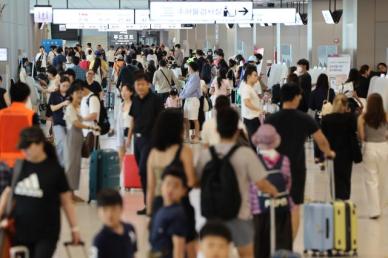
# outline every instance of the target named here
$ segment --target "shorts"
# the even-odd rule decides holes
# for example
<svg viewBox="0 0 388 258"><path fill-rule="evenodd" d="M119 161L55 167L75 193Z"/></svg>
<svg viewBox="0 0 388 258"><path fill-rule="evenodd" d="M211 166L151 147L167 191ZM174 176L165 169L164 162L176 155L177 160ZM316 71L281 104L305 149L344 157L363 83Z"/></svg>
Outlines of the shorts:
<svg viewBox="0 0 388 258"><path fill-rule="evenodd" d="M200 104L200 102L198 98L192 97L194 98L188 98L185 100L184 107L184 118L186 119L195 121L198 120Z"/></svg>
<svg viewBox="0 0 388 258"><path fill-rule="evenodd" d="M246 220L238 219L235 219L227 221L226 220L225 224L230 231L232 235L232 240L236 247L241 247L246 246L253 243L254 237L254 227L253 220L251 219Z"/></svg>
<svg viewBox="0 0 388 258"><path fill-rule="evenodd" d="M306 171L298 170L297 173L291 173L292 179L292 184L290 194L295 205L302 205L304 202L305 185L306 179Z"/></svg>

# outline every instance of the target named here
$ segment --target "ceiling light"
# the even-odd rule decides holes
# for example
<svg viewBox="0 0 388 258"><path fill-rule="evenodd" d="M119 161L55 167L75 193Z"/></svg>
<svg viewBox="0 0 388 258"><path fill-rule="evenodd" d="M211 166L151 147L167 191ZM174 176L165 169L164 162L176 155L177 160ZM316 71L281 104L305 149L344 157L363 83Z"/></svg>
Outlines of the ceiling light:
<svg viewBox="0 0 388 258"><path fill-rule="evenodd" d="M334 0L334 11L331 11L331 0L329 2L329 10L323 10L322 12L324 19L327 24L337 24L339 23L343 13L343 10L339 9L337 11L336 6L336 0Z"/></svg>

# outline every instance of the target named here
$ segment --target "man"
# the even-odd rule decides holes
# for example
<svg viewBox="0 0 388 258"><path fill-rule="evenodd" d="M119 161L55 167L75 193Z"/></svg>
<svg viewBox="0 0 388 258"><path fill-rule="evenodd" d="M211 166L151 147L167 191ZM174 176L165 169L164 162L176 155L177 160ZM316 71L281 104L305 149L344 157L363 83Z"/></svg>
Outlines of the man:
<svg viewBox="0 0 388 258"><path fill-rule="evenodd" d="M87 125L91 127L95 127L98 123L99 122L100 106L100 101L99 97L92 92L91 88L88 84L84 83L82 83L82 92L83 96L80 107L80 112L83 122L83 124ZM83 129L83 134L85 138L90 132L93 133L96 138L96 145L93 147L98 148L99 146L99 141L98 137L99 133L92 130L87 129Z"/></svg>
<svg viewBox="0 0 388 258"><path fill-rule="evenodd" d="M151 135L156 120L160 112L163 108L163 104L158 96L150 91L150 82L146 75L142 72L137 72L134 77L136 94L132 102L129 114L132 118L132 124L128 133L127 146L130 146L133 135L134 137L134 146L135 158L139 167L139 172L141 179L142 187L144 195L144 204L146 201L147 177L147 161L151 146ZM146 210L145 208L137 212L140 215L146 215Z"/></svg>
<svg viewBox="0 0 388 258"><path fill-rule="evenodd" d="M253 148L255 149L254 145L251 143L251 139L252 135L256 132L260 125L259 117L262 111L261 106L261 101L259 97L254 88L258 81L258 77L256 65L248 64L245 69L245 72L243 77L243 81L240 85L241 105L241 114L244 123L247 129L248 134L248 138Z"/></svg>
<svg viewBox="0 0 388 258"><path fill-rule="evenodd" d="M254 151L247 147L238 147L236 150L234 147L240 134L238 128L239 117L236 111L229 107L217 112L217 130L221 138L220 143L215 145L214 148L219 158L223 158L229 154L229 161L233 168L238 184L240 192L241 204L239 211L236 217L232 219L223 221L231 232L233 241L239 252L239 257L244 258L253 258L253 242L254 232L253 219L249 203L249 192L250 184L255 184L260 191L270 194L272 196L276 196L278 193L277 189L265 179L266 177L265 169ZM212 159L212 155L210 150L201 152L197 166L197 175L202 176L206 166Z"/></svg>
<svg viewBox="0 0 388 258"><path fill-rule="evenodd" d="M52 66L53 65L58 71L62 71L64 63L66 63L66 58L63 54L63 48L61 47L59 47L57 51L57 54L53 60Z"/></svg>
<svg viewBox="0 0 388 258"><path fill-rule="evenodd" d="M85 50L85 53L88 55L90 51L93 51L89 54L93 56L94 56L94 52L92 48L92 43L87 43L87 46Z"/></svg>
<svg viewBox="0 0 388 258"><path fill-rule="evenodd" d="M115 52L114 47L112 44L109 48L108 52L107 53L107 61L110 68L113 68L115 60Z"/></svg>
<svg viewBox="0 0 388 258"><path fill-rule="evenodd" d="M64 120L64 108L70 103L67 99L67 92L71 84L69 78L63 76L60 80L60 85L59 90L50 94L50 98L48 103L52 112L54 140L59 162L64 168L64 146L66 139L66 124Z"/></svg>
<svg viewBox="0 0 388 258"><path fill-rule="evenodd" d="M384 63L379 63L377 66L378 72L381 76L382 75L386 76L387 74L387 65Z"/></svg>
<svg viewBox="0 0 388 258"><path fill-rule="evenodd" d="M101 56L102 58L102 60L106 61L106 55L105 51L101 45L99 43L97 46L96 55L96 56ZM98 52L100 54L98 55L97 54Z"/></svg>
<svg viewBox="0 0 388 258"><path fill-rule="evenodd" d="M127 56L126 59L126 65L125 67L121 69L116 85L119 90L122 84L126 84L133 87L134 85L135 80L134 79L135 72L138 71L138 68L132 65L132 58L129 56Z"/></svg>
<svg viewBox="0 0 388 258"><path fill-rule="evenodd" d="M308 60L304 59L302 59L297 62L297 71L299 79L299 85L303 92L302 95L302 99L300 105L298 109L306 113L307 113L309 104L310 94L311 96L312 84L312 80L310 75L308 72L309 68L309 64Z"/></svg>
<svg viewBox="0 0 388 258"><path fill-rule="evenodd" d="M47 60L47 65L53 65L54 58L57 56L57 46L53 45L49 48L51 48L51 50L48 55Z"/></svg>
<svg viewBox="0 0 388 258"><path fill-rule="evenodd" d="M15 84L12 84L10 90L11 105L10 106L0 110L0 160L5 162L9 167L13 167L16 160L24 158L23 153L17 149L20 133L25 128L30 127L33 125L39 125L39 116L26 106L28 100L30 95L30 89L28 85L19 81Z"/></svg>
<svg viewBox="0 0 388 258"><path fill-rule="evenodd" d="M181 45L180 44L176 44L175 47L174 56L177 66L181 67L183 64L183 60L184 58L183 53L181 49Z"/></svg>
<svg viewBox="0 0 388 258"><path fill-rule="evenodd" d="M185 141L190 141L190 137L189 133L190 129L190 121L194 121L195 133L192 143L199 143L200 133L199 117L199 113L200 103L199 98L201 97L202 93L200 85L200 78L198 72L199 68L197 62L190 62L188 70L189 77L185 86L183 90L180 95L180 98L185 100L184 107L184 112L185 134Z"/></svg>
<svg viewBox="0 0 388 258"><path fill-rule="evenodd" d="M167 67L167 61L163 59L159 62L159 70L157 70L154 74L153 81L152 83L154 86L158 95L164 103L167 99L169 95L169 93L172 87L173 83L176 85L179 85L179 82L174 73L168 68Z"/></svg>
<svg viewBox="0 0 388 258"><path fill-rule="evenodd" d="M40 46L39 51L35 57L35 68L37 72L44 72L47 66L47 55L43 46Z"/></svg>
<svg viewBox="0 0 388 258"><path fill-rule="evenodd" d="M86 79L86 83L88 86L88 87L93 93L101 98L102 96L102 88L100 84L96 81L94 80L95 76L95 74L93 70L89 70L87 73Z"/></svg>
<svg viewBox="0 0 388 258"><path fill-rule="evenodd" d="M80 80L84 81L86 80L85 71L79 66L80 60L80 58L76 56L75 55L72 59L72 61L74 65L72 69L74 70L75 74L75 78L76 80Z"/></svg>
<svg viewBox="0 0 388 258"><path fill-rule="evenodd" d="M205 54L204 53L201 49L197 49L199 50L196 50L196 59L197 57L198 69L200 75L202 70L202 69L206 62L205 58L204 57Z"/></svg>
<svg viewBox="0 0 388 258"><path fill-rule="evenodd" d="M366 99L368 95L370 83L370 78L371 70L369 66L367 65L362 65L359 71L360 75L358 85L356 88L357 96L360 98Z"/></svg>
<svg viewBox="0 0 388 258"><path fill-rule="evenodd" d="M308 115L298 109L302 96L302 89L297 85L292 83L283 85L281 89L281 95L283 103L283 109L267 118L265 122L274 126L282 139L280 146L276 149L282 154L289 157L291 165L291 172L292 182L291 193L295 206L292 212L293 235L295 239L299 227L300 207L304 201L304 196L306 176L306 164L304 144L308 136L312 135L319 148L326 157L334 158L335 154L330 148L330 146L315 120Z"/></svg>

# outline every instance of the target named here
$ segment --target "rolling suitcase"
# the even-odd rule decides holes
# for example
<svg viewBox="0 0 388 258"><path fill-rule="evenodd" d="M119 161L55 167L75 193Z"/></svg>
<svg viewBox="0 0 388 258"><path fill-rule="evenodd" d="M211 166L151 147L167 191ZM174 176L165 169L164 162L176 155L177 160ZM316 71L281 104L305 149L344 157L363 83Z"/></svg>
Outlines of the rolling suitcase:
<svg viewBox="0 0 388 258"><path fill-rule="evenodd" d="M353 255L357 255L357 237L358 233L357 222L357 215L356 206L350 201L336 201L333 203L334 211L334 250L340 254Z"/></svg>
<svg viewBox="0 0 388 258"><path fill-rule="evenodd" d="M137 163L133 154L128 154L124 156L123 164L124 178L124 187L126 190L135 189L140 189L141 187L141 182L139 174L139 171Z"/></svg>
<svg viewBox="0 0 388 258"><path fill-rule="evenodd" d="M304 205L304 246L305 252L311 251L315 254L322 254L326 253L331 254L334 248L334 211L332 203L328 202L313 202ZM327 165L328 170L332 173L333 167L333 162L329 161ZM334 191L334 187L330 186L332 191Z"/></svg>
<svg viewBox="0 0 388 258"><path fill-rule="evenodd" d="M114 108L115 102L115 96L114 92L108 91L105 94L105 102L104 100L105 108L111 110L115 109Z"/></svg>
<svg viewBox="0 0 388 258"><path fill-rule="evenodd" d="M119 157L118 153L114 150L110 149L106 149L102 150L97 150L93 151L90 161L89 182L89 201L96 200L96 196L99 191L106 188L115 189L119 190L120 182L120 166Z"/></svg>

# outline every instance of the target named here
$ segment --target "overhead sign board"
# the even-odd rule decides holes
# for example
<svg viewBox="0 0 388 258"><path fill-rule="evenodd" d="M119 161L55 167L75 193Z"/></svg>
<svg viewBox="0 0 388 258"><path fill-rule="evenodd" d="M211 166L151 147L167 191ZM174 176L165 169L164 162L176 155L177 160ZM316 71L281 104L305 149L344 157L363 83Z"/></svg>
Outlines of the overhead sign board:
<svg viewBox="0 0 388 258"><path fill-rule="evenodd" d="M35 6L34 9L34 22L37 23L51 23L53 20L53 10L51 6Z"/></svg>
<svg viewBox="0 0 388 258"><path fill-rule="evenodd" d="M135 10L135 24L150 24L150 11L147 9L143 9L145 10Z"/></svg>
<svg viewBox="0 0 388 258"><path fill-rule="evenodd" d="M288 24L295 23L296 15L296 9L294 8L264 8L262 9L253 9L253 23L286 23Z"/></svg>
<svg viewBox="0 0 388 258"><path fill-rule="evenodd" d="M132 9L77 9L53 9L53 24L68 24L70 20L72 24L106 24L104 25L113 24L134 24L134 10Z"/></svg>
<svg viewBox="0 0 388 258"><path fill-rule="evenodd" d="M153 2L150 3L150 14L151 22L168 23L193 23L198 24L215 23L244 23L252 21L252 17L253 3L248 1L240 2L191 2L173 2Z"/></svg>

